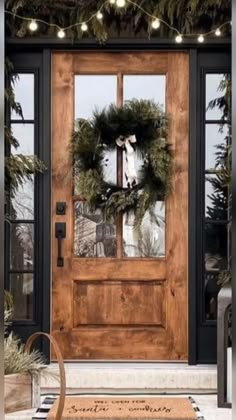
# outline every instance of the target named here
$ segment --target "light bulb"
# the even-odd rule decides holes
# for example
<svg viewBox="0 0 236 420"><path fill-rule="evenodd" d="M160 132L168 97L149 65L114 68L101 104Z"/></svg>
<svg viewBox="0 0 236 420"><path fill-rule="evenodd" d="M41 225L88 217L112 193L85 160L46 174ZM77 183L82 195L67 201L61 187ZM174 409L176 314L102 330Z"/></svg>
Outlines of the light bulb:
<svg viewBox="0 0 236 420"><path fill-rule="evenodd" d="M102 15L101 11L98 11L96 16L98 20L102 20L103 18L103 13Z"/></svg>
<svg viewBox="0 0 236 420"><path fill-rule="evenodd" d="M203 43L204 41L204 37L201 33L201 35L199 35L198 40L198 42Z"/></svg>
<svg viewBox="0 0 236 420"><path fill-rule="evenodd" d="M183 38L181 34L178 34L175 39L177 43L181 43L183 40Z"/></svg>
<svg viewBox="0 0 236 420"><path fill-rule="evenodd" d="M36 20L33 19L33 21L32 19L29 25L29 29L32 31L36 31L38 27L38 25L36 21Z"/></svg>
<svg viewBox="0 0 236 420"><path fill-rule="evenodd" d="M115 4L116 0L109 0L110 4Z"/></svg>
<svg viewBox="0 0 236 420"><path fill-rule="evenodd" d="M125 6L126 2L125 0L116 0L116 3L117 7L121 7L120 8Z"/></svg>
<svg viewBox="0 0 236 420"><path fill-rule="evenodd" d="M158 29L160 26L160 21L157 17L154 21L153 19L152 26L153 29Z"/></svg>
<svg viewBox="0 0 236 420"><path fill-rule="evenodd" d="M84 32L88 30L88 26L84 21L81 26L81 30Z"/></svg>
<svg viewBox="0 0 236 420"><path fill-rule="evenodd" d="M221 36L221 32L220 28L217 28L215 32L216 37L217 36Z"/></svg>
<svg viewBox="0 0 236 420"><path fill-rule="evenodd" d="M60 29L57 34L58 37L61 38L61 39L65 37L65 31L62 29Z"/></svg>

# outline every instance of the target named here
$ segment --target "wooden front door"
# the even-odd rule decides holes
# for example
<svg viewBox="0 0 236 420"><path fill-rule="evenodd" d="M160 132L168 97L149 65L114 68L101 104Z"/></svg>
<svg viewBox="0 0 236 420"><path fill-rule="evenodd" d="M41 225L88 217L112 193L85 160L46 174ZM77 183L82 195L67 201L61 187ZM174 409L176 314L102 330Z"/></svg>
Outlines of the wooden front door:
<svg viewBox="0 0 236 420"><path fill-rule="evenodd" d="M52 58L52 333L60 345L64 358L70 360L92 359L115 360L188 360L187 340L187 272L188 250L187 242L188 230L188 182L189 58L186 52L135 52L131 53L109 52L54 52ZM116 102L120 107L125 99L153 99L160 102L170 115L169 141L172 146L174 161L172 195L163 203L157 203L156 209L159 222L156 226L145 215L145 223L138 238L132 225L132 218L125 215L114 225L104 223L99 212L91 213L74 189L71 157L68 149L75 119L79 117L89 118L92 109ZM108 166L106 176L115 178L119 183L123 182L122 155L119 151L116 155L108 156ZM58 240L55 236L55 223L66 223L66 236L62 241L63 268L57 266ZM66 202L66 213L60 215L56 209L58 202Z"/></svg>

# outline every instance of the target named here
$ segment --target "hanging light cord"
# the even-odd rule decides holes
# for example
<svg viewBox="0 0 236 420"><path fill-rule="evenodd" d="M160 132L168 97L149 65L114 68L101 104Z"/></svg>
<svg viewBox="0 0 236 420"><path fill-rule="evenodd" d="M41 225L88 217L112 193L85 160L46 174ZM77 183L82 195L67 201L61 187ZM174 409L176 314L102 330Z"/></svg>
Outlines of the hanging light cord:
<svg viewBox="0 0 236 420"><path fill-rule="evenodd" d="M26 17L12 12L8 10L5 11L6 14L16 17L16 18L30 22L29 28L33 31L37 30L37 23L42 23L50 27L55 27L58 31L58 35L60 38L64 37L66 31L76 27L80 26L82 31L88 31L88 24L95 18L99 19L101 22L103 17L102 12L106 5L110 3L110 6L116 6L120 9L130 4L140 10L145 15L150 18L152 27L154 29L158 29L161 23L168 27L171 30L176 33L176 42L182 42L183 38L188 37L198 37L198 42L204 42L204 38L212 34L219 36L221 35L221 29L230 24L232 25L232 21L227 21L223 23L216 28L204 33L199 34L195 33L182 33L175 27L171 25L163 19L150 13L146 10L139 4L132 0L106 0L99 8L97 12L93 13L90 17L82 22L76 22L66 27L62 27L55 23L50 23L42 19L38 19L37 17ZM34 26L31 26L33 22Z"/></svg>

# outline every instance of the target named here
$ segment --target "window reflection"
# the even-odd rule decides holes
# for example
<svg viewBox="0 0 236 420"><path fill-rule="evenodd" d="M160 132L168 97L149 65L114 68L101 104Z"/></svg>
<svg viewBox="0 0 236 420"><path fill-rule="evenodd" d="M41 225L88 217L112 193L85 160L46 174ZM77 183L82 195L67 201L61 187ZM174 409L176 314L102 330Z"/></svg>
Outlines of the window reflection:
<svg viewBox="0 0 236 420"><path fill-rule="evenodd" d="M217 318L217 299L218 293L220 289L219 280L219 273L227 269L228 262L227 253L227 225L219 225L210 223L206 225L205 230L205 294L205 316L207 320L212 320Z"/></svg>
<svg viewBox="0 0 236 420"><path fill-rule="evenodd" d="M25 180L18 188L11 200L8 212L10 216L9 242L10 254L10 270L9 277L10 281L9 288L13 296L14 308L14 320L33 320L34 266L34 176L31 180ZM34 147L34 136L35 126L34 122L35 114L35 78L34 74L30 74L20 73L14 84L15 101L19 103L22 109L24 121L21 116L12 111L11 114L11 129L13 135L20 145L16 148L12 147L10 152L15 155L33 156L35 152ZM31 220L33 223L26 223ZM19 220L19 224L15 222Z"/></svg>
<svg viewBox="0 0 236 420"><path fill-rule="evenodd" d="M117 79L116 75L75 75L75 119L82 118L87 119L91 118L96 107L100 110L112 103L116 103L117 87Z"/></svg>
<svg viewBox="0 0 236 420"><path fill-rule="evenodd" d="M224 91L219 91L219 87L221 82L223 81L225 77L224 74L207 74L206 77L206 103L205 101L206 107L206 119L209 120L220 120L223 116L223 110L219 108L220 107L216 105L212 107L210 106L209 108L209 104L217 98L224 96L226 92Z"/></svg>
<svg viewBox="0 0 236 420"><path fill-rule="evenodd" d="M205 150L205 170L214 169L216 164L217 154L219 151L219 146L226 146L227 142L227 138L229 134L229 129L228 125L223 125L223 126L215 124L206 124Z"/></svg>
<svg viewBox="0 0 236 420"><path fill-rule="evenodd" d="M17 154L22 154L27 156L31 156L34 155L34 124L22 124L20 123L14 124L14 122L11 126L13 135L17 140L19 143L19 148L18 146L16 150L13 146L11 152L16 155Z"/></svg>
<svg viewBox="0 0 236 420"><path fill-rule="evenodd" d="M10 246L10 253L11 257L10 264L10 269L15 271L20 270L33 270L34 244L34 224L20 223L21 224L15 223L11 223Z"/></svg>
<svg viewBox="0 0 236 420"><path fill-rule="evenodd" d="M75 215L74 222L74 255L78 257L116 257L116 228L115 224L104 222L103 216L100 210L98 209L93 212L90 211L86 202L76 201L74 208Z"/></svg>
<svg viewBox="0 0 236 420"><path fill-rule="evenodd" d="M20 219L21 220L33 220L34 218L34 181L32 180L26 180L22 186L19 186L14 196L11 201L11 205L10 214L12 220Z"/></svg>
<svg viewBox="0 0 236 420"><path fill-rule="evenodd" d="M123 87L124 94L124 101L129 100L136 99L141 100L139 99L153 100L159 103L165 111L165 101L166 79L166 75L124 75L124 89Z"/></svg>
<svg viewBox="0 0 236 420"><path fill-rule="evenodd" d="M90 119L97 108L100 111L111 104L116 103L117 89L117 76L107 75L75 75L75 119L83 118L86 119ZM116 150L112 151L107 151L104 155L104 165L103 163L104 177L105 181L112 183L117 183L117 165ZM78 195L78 192L75 187L75 194Z"/></svg>
<svg viewBox="0 0 236 420"><path fill-rule="evenodd" d="M86 257L99 256L116 256L116 233L113 226L103 222L102 214L98 211L91 213L88 209L85 203L77 201L75 205L74 230L74 252L76 256ZM157 202L152 215L147 212L145 216L139 234L134 226L134 216L130 213L123 216L123 256L158 257L165 255L165 203ZM93 114L95 107L100 110L112 103L116 103L117 91L117 76L83 75L75 75L75 119L82 118L90 119ZM140 99L148 99L157 102L165 109L166 75L124 75L123 80L123 100ZM107 152L104 157L104 176L107 181L116 183L117 165L116 152ZM142 166L143 162L142 158L136 154L135 157L135 168L138 173ZM125 155L123 158L123 187L127 186L125 162ZM106 248L106 240L110 240L110 245ZM75 184L75 194L78 195L78 192Z"/></svg>
<svg viewBox="0 0 236 420"><path fill-rule="evenodd" d="M15 273L10 275L10 291L12 295L14 304L14 320L33 320L33 302L34 282L34 278L33 273Z"/></svg>
<svg viewBox="0 0 236 420"><path fill-rule="evenodd" d="M217 296L220 289L219 280L219 273L227 269L228 262L227 255L227 225L207 224L205 228L205 296L205 315L208 320L216 319L217 315Z"/></svg>
<svg viewBox="0 0 236 420"><path fill-rule="evenodd" d="M205 150L205 172L207 172L205 179L205 215L206 219L204 236L205 258L205 310L204 314L206 320L216 320L217 316L217 296L220 289L219 278L221 273L228 269L228 252L229 230L228 224L229 214L229 193L227 183L222 177L222 166L224 170L228 167L228 151L227 147L230 142L230 134L229 127L224 119L229 118L228 111L229 99L226 95L226 81L229 80L229 75L221 74L206 74L206 120L221 121L220 124L210 123L206 123Z"/></svg>
<svg viewBox="0 0 236 420"><path fill-rule="evenodd" d="M157 202L152 213L147 211L142 221L140 228L137 228L134 224L136 219L132 211L123 215L123 255L126 257L163 257L165 254L165 202Z"/></svg>
<svg viewBox="0 0 236 420"><path fill-rule="evenodd" d="M23 113L23 118L29 120L33 120L34 118L34 75L32 74L26 74L20 73L16 79L14 84L14 88L15 98L16 102L20 103ZM12 111L11 115L11 119L21 119L21 117L13 111Z"/></svg>
<svg viewBox="0 0 236 420"><path fill-rule="evenodd" d="M228 220L228 190L227 186L223 186L221 180L220 175L214 174L216 175L207 175L205 185L205 217L213 221L217 220L224 221Z"/></svg>
<svg viewBox="0 0 236 420"><path fill-rule="evenodd" d="M116 225L104 222L101 211L97 210L93 212L90 211L86 203L77 201L74 208L74 255L78 257L110 257L116 255ZM97 108L100 111L112 103L116 103L117 89L117 75L75 75L75 119L83 118L90 119ZM107 151L104 154L103 166L104 180L110 183L117 183L117 157L115 149L114 151ZM75 182L74 191L75 195L79 194Z"/></svg>
<svg viewBox="0 0 236 420"><path fill-rule="evenodd" d="M215 320L217 317L217 298L220 288L218 284L218 277L219 273L217 271L216 273L212 272L206 272L205 275L205 316L207 320Z"/></svg>
<svg viewBox="0 0 236 420"><path fill-rule="evenodd" d="M216 271L223 270L227 269L227 225L206 224L205 229L205 269L208 271Z"/></svg>
<svg viewBox="0 0 236 420"><path fill-rule="evenodd" d="M151 216L148 210L143 219L140 229L135 228L135 216L131 211L123 216L123 255L126 257L163 257L165 254L165 202L157 202ZM165 109L166 75L124 75L124 100L140 99L153 100ZM139 172L143 164L143 160L139 153L134 151L134 169L136 172L138 181ZM126 168L127 163L125 157L125 151L123 157L123 186L128 187L127 181Z"/></svg>

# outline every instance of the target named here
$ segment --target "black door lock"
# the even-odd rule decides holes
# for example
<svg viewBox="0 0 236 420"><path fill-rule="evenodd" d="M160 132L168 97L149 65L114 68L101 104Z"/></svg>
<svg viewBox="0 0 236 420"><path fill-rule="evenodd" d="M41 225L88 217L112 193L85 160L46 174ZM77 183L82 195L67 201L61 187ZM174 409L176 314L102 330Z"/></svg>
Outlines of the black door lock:
<svg viewBox="0 0 236 420"><path fill-rule="evenodd" d="M64 265L64 258L62 255L62 239L66 238L66 223L55 223L55 235L58 240L58 247L57 266L59 267L63 267Z"/></svg>
<svg viewBox="0 0 236 420"><path fill-rule="evenodd" d="M65 215L66 213L66 202L57 202L56 205L56 214L59 215Z"/></svg>

